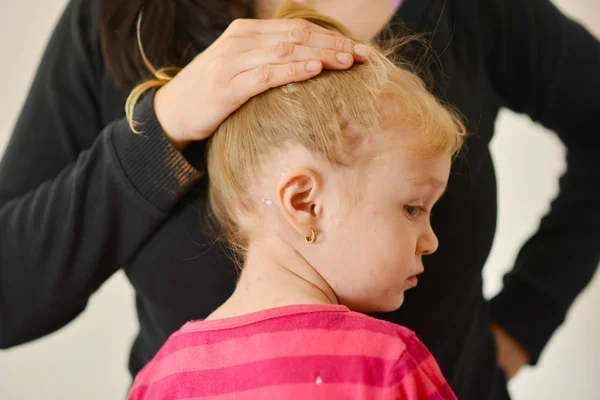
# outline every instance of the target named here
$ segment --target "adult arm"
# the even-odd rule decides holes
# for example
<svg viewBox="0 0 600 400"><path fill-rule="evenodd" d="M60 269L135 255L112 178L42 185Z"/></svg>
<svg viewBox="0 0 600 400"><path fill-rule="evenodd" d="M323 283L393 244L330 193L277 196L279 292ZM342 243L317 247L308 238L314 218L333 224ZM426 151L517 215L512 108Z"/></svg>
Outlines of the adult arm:
<svg viewBox="0 0 600 400"><path fill-rule="evenodd" d="M95 38L94 2L77 0L70 2L57 25L45 52L23 109L0 165L0 348L6 348L40 337L65 325L84 309L89 297L108 277L129 260L144 241L166 219L169 210L198 178L198 173L165 138L154 114L151 96L147 96L138 106L136 119L144 123L144 136L132 134L125 120L117 121L102 129L100 105L100 78L104 69Z"/></svg>
<svg viewBox="0 0 600 400"><path fill-rule="evenodd" d="M504 278L504 288L491 302L492 319L515 339L528 352L530 364L535 364L552 334L562 323L571 304L592 278L600 260L600 203L598 199L600 184L600 129L597 121L600 111L600 43L582 26L566 17L548 0L478 0L474 8L480 12L474 18L481 35L481 48L484 53L486 69L496 93L506 106L517 112L528 114L533 120L556 132L567 148L567 170L560 180L560 190L547 215L542 219L538 230L524 245L518 255L513 269Z"/></svg>

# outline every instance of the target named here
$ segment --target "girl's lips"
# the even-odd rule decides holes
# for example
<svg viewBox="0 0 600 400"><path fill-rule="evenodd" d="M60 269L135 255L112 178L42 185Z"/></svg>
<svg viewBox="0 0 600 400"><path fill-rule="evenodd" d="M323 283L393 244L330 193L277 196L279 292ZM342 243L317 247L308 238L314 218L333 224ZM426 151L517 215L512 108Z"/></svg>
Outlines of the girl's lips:
<svg viewBox="0 0 600 400"><path fill-rule="evenodd" d="M409 285L409 286L413 288L417 286L418 282L418 277L417 275L413 275L406 279L406 280Z"/></svg>
<svg viewBox="0 0 600 400"><path fill-rule="evenodd" d="M408 277L406 280L406 281L409 285L412 288L416 287L418 283L418 276L424 272L422 271Z"/></svg>

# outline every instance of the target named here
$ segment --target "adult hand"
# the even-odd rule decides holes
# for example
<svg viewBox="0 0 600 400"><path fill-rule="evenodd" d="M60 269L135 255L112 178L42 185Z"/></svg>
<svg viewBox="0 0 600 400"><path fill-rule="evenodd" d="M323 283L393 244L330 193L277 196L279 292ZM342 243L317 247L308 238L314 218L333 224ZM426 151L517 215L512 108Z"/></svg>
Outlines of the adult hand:
<svg viewBox="0 0 600 400"><path fill-rule="evenodd" d="M508 332L498 325L492 322L491 330L496 343L497 353L497 364L504 370L507 380L509 380L515 376L522 367L528 364L530 357L528 353Z"/></svg>
<svg viewBox="0 0 600 400"><path fill-rule="evenodd" d="M281 19L274 20L237 19L233 21L221 37L197 57L155 94L154 107L158 120L170 141L181 150L191 142L205 139L211 135L222 121L252 97L271 88L293 82L306 80L319 74L323 68L335 70L347 69L356 61L366 61L366 47L343 36L337 32L331 31L304 20Z"/></svg>

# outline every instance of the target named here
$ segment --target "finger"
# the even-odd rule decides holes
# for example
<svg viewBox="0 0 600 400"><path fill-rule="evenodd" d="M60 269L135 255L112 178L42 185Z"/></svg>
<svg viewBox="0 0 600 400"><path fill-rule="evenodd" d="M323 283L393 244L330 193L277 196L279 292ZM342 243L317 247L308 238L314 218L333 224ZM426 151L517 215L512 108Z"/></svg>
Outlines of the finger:
<svg viewBox="0 0 600 400"><path fill-rule="evenodd" d="M237 19L232 22L228 28L232 33L237 35L250 33L259 34L276 33L289 32L295 29L311 29L317 32L334 36L342 36L342 34L336 31L325 28L305 20L299 19Z"/></svg>
<svg viewBox="0 0 600 400"><path fill-rule="evenodd" d="M293 82L297 82L307 80L319 74L322 70L322 62L314 60L306 62L305 61L276 65L264 64L257 68L252 69L242 73L233 78L231 84L233 93L239 93L239 99L241 105L252 97L274 87L282 86Z"/></svg>
<svg viewBox="0 0 600 400"><path fill-rule="evenodd" d="M325 69L339 70L348 68L353 65L354 59L351 53L338 52L334 50L309 47L285 42L280 42L274 46L257 48L241 54L232 59L230 65L235 66L238 70L237 74L256 68L264 64L272 64L277 65L292 62L308 61L313 60L321 61Z"/></svg>
<svg viewBox="0 0 600 400"><path fill-rule="evenodd" d="M326 29L304 20L235 20L241 21L236 29L231 30L228 34L220 37L221 43L226 40L227 44L220 51L224 53L230 53L249 51L258 47L274 46L281 42L293 43L312 47L328 49L352 54L355 60L361 62L367 61L368 57L367 47L342 35L338 32ZM254 26L261 28L256 30L250 29Z"/></svg>
<svg viewBox="0 0 600 400"><path fill-rule="evenodd" d="M352 54L357 61L367 61L366 53L367 51L366 46L342 36L333 36L309 30L295 30L288 32L261 35L257 38L260 47L275 46L282 42L295 44L309 47L332 50L339 52Z"/></svg>

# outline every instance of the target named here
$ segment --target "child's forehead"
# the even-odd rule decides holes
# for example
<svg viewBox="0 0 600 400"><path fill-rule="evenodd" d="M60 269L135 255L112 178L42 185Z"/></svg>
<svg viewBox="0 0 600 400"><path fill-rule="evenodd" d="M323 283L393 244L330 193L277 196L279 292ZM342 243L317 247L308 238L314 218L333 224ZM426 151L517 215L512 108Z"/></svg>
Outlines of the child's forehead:
<svg viewBox="0 0 600 400"><path fill-rule="evenodd" d="M410 155L413 153L417 154L421 149L421 145L423 141L417 128L411 126L404 120L383 120L378 126L367 129L353 136L361 136L360 140L354 140L355 145L352 152L353 156L362 158L368 161L372 159L381 159L383 153L400 152Z"/></svg>
<svg viewBox="0 0 600 400"><path fill-rule="evenodd" d="M448 178L451 161L451 154L432 155L425 149L420 140L411 140L411 131L387 132L379 132L379 135L373 135L370 140L365 140L363 147L355 157L361 161L356 163L357 168L372 176L382 176L393 179L399 179L420 186L436 186L445 185Z"/></svg>

